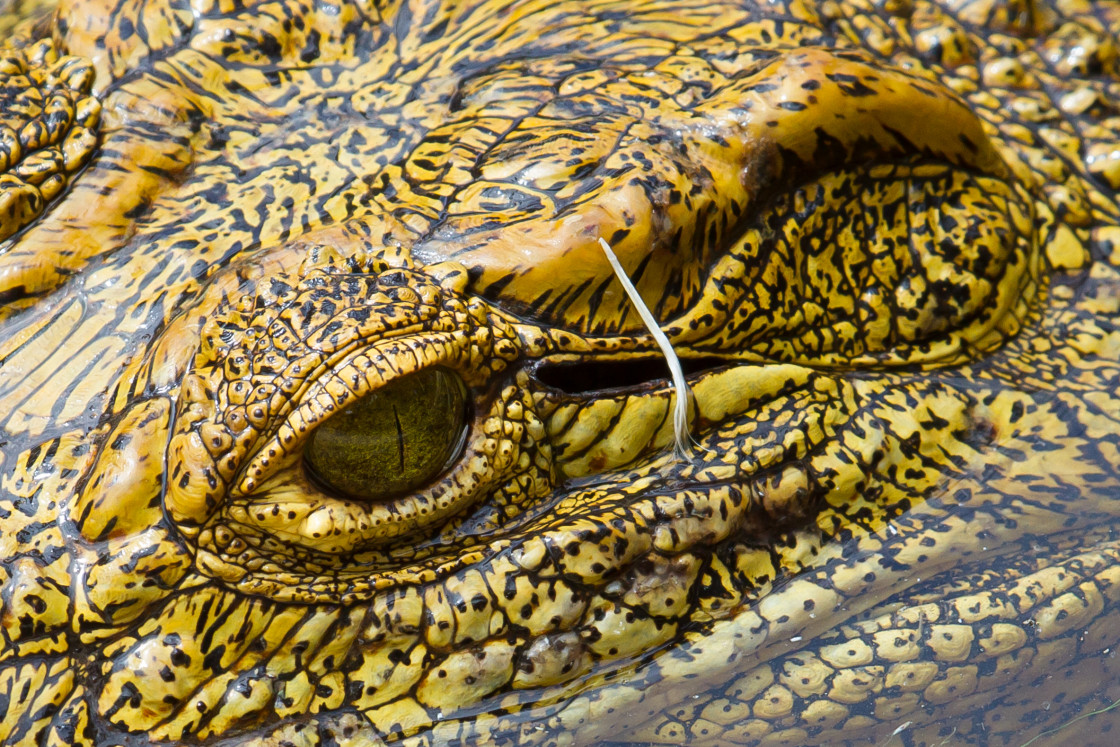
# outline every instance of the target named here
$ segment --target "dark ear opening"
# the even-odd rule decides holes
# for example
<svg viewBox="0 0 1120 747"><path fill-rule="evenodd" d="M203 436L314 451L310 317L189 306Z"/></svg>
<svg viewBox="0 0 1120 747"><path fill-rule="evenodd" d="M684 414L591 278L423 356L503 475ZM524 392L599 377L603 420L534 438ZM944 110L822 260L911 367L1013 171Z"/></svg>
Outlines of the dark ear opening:
<svg viewBox="0 0 1120 747"><path fill-rule="evenodd" d="M536 367L534 375L537 380L549 387L568 394L579 394L605 390L638 388L648 385L664 385L671 377L664 358L656 355L644 358L615 359L611 358L599 358L582 361L543 362ZM714 357L681 359L682 368L686 376L728 365L728 361Z"/></svg>

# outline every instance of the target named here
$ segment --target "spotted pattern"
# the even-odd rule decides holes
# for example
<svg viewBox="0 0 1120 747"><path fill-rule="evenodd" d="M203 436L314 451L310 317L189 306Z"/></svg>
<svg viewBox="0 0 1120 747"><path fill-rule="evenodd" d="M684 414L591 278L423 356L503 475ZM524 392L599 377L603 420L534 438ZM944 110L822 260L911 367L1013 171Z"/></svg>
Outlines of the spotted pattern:
<svg viewBox="0 0 1120 747"><path fill-rule="evenodd" d="M0 158L0 678L0 743L16 745L645 744L1017 744L1054 730L1091 745L1113 726L1112 702L1120 606L1120 206L1120 5L1110 2L999 0L657 0L398 0L377 3L64 0L52 14L0 2ZM431 482L374 502L335 495L307 473L302 454L314 428L365 395L437 366L465 383L470 420L458 457ZM656 348L597 246L607 238L684 362L690 383L691 458L672 453L675 396Z"/></svg>

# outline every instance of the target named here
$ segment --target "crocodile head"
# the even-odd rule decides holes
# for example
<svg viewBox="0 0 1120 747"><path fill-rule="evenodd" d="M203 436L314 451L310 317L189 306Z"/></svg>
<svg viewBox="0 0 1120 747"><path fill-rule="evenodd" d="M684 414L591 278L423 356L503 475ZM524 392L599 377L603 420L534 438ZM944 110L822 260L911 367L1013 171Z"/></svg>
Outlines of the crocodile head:
<svg viewBox="0 0 1120 747"><path fill-rule="evenodd" d="M65 1L52 16L18 24L0 59L0 296L4 301L0 355L0 669L4 744L318 743L834 742L912 733L988 740L1042 732L1101 702L1120 614L1120 547L1113 499L1120 488L1120 132L1116 10L994 2L664 3L279 3L252 7L162 2L133 11ZM598 245L608 239L687 371L691 454L673 451L675 392L659 351Z"/></svg>

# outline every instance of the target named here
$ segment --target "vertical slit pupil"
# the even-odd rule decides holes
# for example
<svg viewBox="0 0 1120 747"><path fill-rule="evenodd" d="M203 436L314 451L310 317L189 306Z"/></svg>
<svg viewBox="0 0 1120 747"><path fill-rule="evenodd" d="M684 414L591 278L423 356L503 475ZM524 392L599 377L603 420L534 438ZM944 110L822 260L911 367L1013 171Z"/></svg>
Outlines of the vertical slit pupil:
<svg viewBox="0 0 1120 747"><path fill-rule="evenodd" d="M464 441L467 417L466 388L458 375L448 369L433 367L396 379L344 408L321 423L310 436L304 454L305 467L312 480L330 492L343 496L369 501L384 500L421 488L441 473L458 454Z"/></svg>

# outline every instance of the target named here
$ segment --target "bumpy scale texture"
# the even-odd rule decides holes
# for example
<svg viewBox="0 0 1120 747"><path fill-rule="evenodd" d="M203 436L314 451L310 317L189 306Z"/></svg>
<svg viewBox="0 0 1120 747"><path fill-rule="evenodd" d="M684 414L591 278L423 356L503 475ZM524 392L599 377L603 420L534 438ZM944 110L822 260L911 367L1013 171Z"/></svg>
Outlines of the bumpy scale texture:
<svg viewBox="0 0 1120 747"><path fill-rule="evenodd" d="M0 739L6 745L753 744L1015 744L1065 725L1061 738L1101 744L1120 672L1113 656L1120 639L1120 2L996 0L623 0L63 1L57 6L0 1ZM329 469L307 467L305 449L315 430L353 402L432 367L462 382L467 402L461 448L427 483L368 499L331 488ZM693 458L671 452L674 396L653 343L597 246L601 236L611 244L689 371ZM417 424L385 415L393 456L402 464Z"/></svg>

